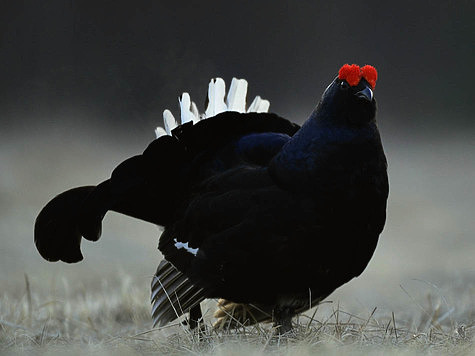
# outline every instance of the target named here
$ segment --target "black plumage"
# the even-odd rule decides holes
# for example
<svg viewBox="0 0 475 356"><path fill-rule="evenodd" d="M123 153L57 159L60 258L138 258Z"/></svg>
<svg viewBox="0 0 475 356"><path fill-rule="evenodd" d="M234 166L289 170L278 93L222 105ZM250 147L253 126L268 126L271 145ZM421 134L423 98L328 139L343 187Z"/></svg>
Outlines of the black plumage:
<svg viewBox="0 0 475 356"><path fill-rule="evenodd" d="M385 222L388 187L386 161L375 120L376 103L372 95L373 86L364 77L351 86L345 79L337 77L326 90L318 106L301 128L274 114L225 112L194 124L188 123L177 127L170 136L163 136L152 142L142 154L125 161L114 170L110 179L96 186L77 188L61 194L48 203L38 216L35 227L35 242L42 256L51 261L77 262L82 259L80 248L81 236L94 241L100 237L102 219L108 209L164 226L158 246L165 258L158 268L152 284L153 322L161 325L190 310L192 327L200 316L199 303L206 298L219 298L218 325L273 320L284 331L290 329L292 316L316 304L340 286L360 274L369 262Z"/></svg>

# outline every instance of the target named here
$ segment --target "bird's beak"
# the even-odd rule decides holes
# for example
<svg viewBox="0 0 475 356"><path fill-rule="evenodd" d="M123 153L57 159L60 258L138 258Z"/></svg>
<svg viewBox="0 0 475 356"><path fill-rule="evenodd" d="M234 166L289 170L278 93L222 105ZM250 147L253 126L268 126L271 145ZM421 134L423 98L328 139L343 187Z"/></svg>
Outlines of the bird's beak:
<svg viewBox="0 0 475 356"><path fill-rule="evenodd" d="M354 94L358 97L362 99L366 100L370 102L373 100L373 91L367 86L362 90Z"/></svg>

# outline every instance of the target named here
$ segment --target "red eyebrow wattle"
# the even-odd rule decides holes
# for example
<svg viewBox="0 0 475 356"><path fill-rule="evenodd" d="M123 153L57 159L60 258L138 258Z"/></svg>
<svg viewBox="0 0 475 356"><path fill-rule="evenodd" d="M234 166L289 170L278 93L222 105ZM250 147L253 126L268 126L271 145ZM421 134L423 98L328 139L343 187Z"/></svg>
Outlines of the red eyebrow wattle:
<svg viewBox="0 0 475 356"><path fill-rule="evenodd" d="M377 79L377 72L376 68L370 65L365 65L365 66L361 68L362 75L374 90L374 86L375 87Z"/></svg>
<svg viewBox="0 0 475 356"><path fill-rule="evenodd" d="M341 80L346 80L350 86L355 86L359 84L362 77L368 82L372 89L375 87L377 79L377 72L375 68L370 65L366 65L361 68L355 64L350 65L346 64L340 68L338 78Z"/></svg>

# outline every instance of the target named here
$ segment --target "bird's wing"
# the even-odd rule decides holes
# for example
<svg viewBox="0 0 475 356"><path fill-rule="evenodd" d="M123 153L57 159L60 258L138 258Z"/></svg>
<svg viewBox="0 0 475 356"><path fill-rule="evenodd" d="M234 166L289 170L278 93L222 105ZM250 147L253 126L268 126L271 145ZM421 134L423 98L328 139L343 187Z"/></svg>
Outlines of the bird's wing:
<svg viewBox="0 0 475 356"><path fill-rule="evenodd" d="M200 121L196 124L189 122L174 128L172 136L165 135L153 141L142 154L128 159L120 164L112 173L111 178L96 186L78 187L65 192L52 199L40 212L35 223L34 239L40 254L46 259L52 261L60 260L71 263L82 260L82 255L80 250L81 236L94 242L100 237L102 220L108 209L160 225L166 225L172 222L176 207L186 200L190 192L189 187L210 175L211 171L202 168L213 164L217 154L221 154L224 147L248 134L270 132L291 136L298 130L299 126L274 114L262 113L249 113L225 112L216 116Z"/></svg>
<svg viewBox="0 0 475 356"><path fill-rule="evenodd" d="M189 123L184 124L177 127L172 131L172 136L176 137L182 144L186 146L187 152L194 156L208 150L212 150L224 146L233 140L252 133L262 133L267 132L280 133L292 136L297 132L300 126L272 113L242 113L227 111L213 117L202 120L193 125Z"/></svg>
<svg viewBox="0 0 475 356"><path fill-rule="evenodd" d="M264 301L272 300L280 289L289 291L306 285L306 275L296 274L296 271L307 271L310 266L315 266L313 255L317 243L326 244L318 239L319 223L312 200L284 191L273 183L265 168L256 168L242 167L213 178L188 204L181 219L171 226L167 226L160 239L159 247L166 259L186 275L198 286L205 289L208 297L218 296L238 302L256 301L254 294L256 290L267 290L260 297ZM322 272L326 258L322 258Z"/></svg>
<svg viewBox="0 0 475 356"><path fill-rule="evenodd" d="M162 260L158 267L151 284L151 297L153 325L162 326L175 319L194 308L198 306L201 301L205 299L205 291L201 288L195 286L191 282L184 274L177 269L167 260Z"/></svg>

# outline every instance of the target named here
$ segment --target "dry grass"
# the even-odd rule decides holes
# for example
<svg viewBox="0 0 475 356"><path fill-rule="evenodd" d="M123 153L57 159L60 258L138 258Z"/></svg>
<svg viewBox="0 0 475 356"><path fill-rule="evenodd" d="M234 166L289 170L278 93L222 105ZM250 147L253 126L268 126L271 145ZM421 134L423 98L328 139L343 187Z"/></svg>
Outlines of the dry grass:
<svg viewBox="0 0 475 356"><path fill-rule="evenodd" d="M23 295L0 295L0 354L91 354L204 354L223 355L296 354L300 355L321 354L442 354L475 354L473 342L475 316L474 299L474 286L467 285L458 292L457 305L450 305L442 294L437 292L436 287L428 285L427 291L431 292L422 299L408 295L408 304L414 304L419 312L414 314L403 310L391 312L379 312L376 308L368 312L350 313L336 302L327 302L294 320L296 329L289 335L276 336L269 324L232 330L217 331L210 328L211 322L207 319L201 332L189 332L179 321L162 328L150 329L148 290L136 284L130 278L118 277L93 287L72 288L64 281L52 296L36 292L34 287L38 282L25 279L25 289ZM213 306L211 301L203 307L210 316Z"/></svg>
<svg viewBox="0 0 475 356"><path fill-rule="evenodd" d="M51 264L42 260L33 244L33 224L39 210L54 195L73 186L86 185L106 179L117 164L144 149L143 143L150 138L133 135L119 136L111 128L85 127L83 118L77 117L74 125L68 122L53 129L23 128L13 132L1 130L0 213L0 354L72 354L98 353L103 354L163 353L188 354L260 354L278 351L282 354L415 354L475 354L473 343L475 312L475 271L474 266L475 154L472 132L430 131L431 116L422 132L409 125L408 131L398 131L388 126L382 128L389 165L391 185L387 223L373 258L362 276L333 292L334 303L321 305L312 320L303 316L298 319L297 332L280 340L271 337L269 325L217 334L207 329L200 342L179 325L150 331L149 282L161 256L155 248L159 233L155 226L110 213L104 223L104 235L98 243L82 242L85 262L75 265ZM124 269L131 278L118 277L102 280L119 269ZM23 275L25 271L30 277L29 297ZM413 282L414 278L429 280L437 284L440 289L425 282ZM39 122L50 122L50 118L37 118ZM327 251L314 251L317 256Z"/></svg>

